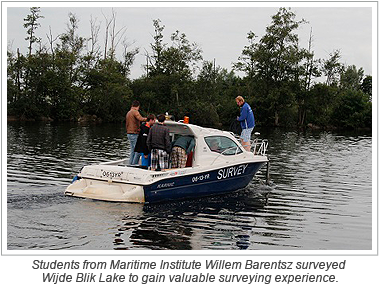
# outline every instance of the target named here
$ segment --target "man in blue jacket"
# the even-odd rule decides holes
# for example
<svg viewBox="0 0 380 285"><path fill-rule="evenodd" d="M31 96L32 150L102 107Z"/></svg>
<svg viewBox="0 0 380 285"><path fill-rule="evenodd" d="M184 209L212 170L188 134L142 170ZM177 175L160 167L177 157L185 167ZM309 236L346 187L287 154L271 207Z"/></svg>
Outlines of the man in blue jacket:
<svg viewBox="0 0 380 285"><path fill-rule="evenodd" d="M240 138L242 144L244 148L248 151L250 151L251 144L250 146L250 144L251 134L255 125L255 121L254 117L253 112L250 106L244 99L242 96L237 96L235 99L237 104L240 108L240 115L237 119L240 123L242 130Z"/></svg>

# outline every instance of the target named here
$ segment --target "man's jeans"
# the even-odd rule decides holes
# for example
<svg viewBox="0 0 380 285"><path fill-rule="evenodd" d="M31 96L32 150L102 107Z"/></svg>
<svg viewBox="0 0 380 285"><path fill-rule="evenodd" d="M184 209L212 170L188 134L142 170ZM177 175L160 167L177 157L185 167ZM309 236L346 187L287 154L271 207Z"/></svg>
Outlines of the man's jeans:
<svg viewBox="0 0 380 285"><path fill-rule="evenodd" d="M135 152L134 151L135 146L137 141L138 135L139 134L127 134L127 137L130 143L130 155L129 164L131 165L138 164L139 158L140 158L140 154Z"/></svg>

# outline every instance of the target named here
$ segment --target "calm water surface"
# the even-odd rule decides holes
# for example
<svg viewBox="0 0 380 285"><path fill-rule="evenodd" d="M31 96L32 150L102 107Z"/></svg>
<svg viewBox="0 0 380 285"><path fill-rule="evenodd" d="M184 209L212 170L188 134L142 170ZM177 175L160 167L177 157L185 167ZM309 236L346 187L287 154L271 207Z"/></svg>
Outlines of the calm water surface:
<svg viewBox="0 0 380 285"><path fill-rule="evenodd" d="M67 197L63 195L64 190L83 165L124 158L130 151L123 124L88 126L79 126L75 124L33 124L7 123L7 244L9 250L48 250L52 249L79 250L193 249L238 250L246 249L253 250L370 250L372 243L372 138L370 134L341 134L326 132L310 132L302 133L280 130L262 131L262 136L269 139L269 157L271 161L271 186L263 185L264 173L260 173L246 188L228 195L147 206L138 204L114 203ZM269 199L264 199L269 192Z"/></svg>

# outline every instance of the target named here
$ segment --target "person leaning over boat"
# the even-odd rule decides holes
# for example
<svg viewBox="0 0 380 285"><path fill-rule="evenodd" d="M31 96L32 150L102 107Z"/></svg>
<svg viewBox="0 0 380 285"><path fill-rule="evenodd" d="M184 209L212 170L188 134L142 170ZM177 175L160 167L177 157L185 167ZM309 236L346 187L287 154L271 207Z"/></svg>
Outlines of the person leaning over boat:
<svg viewBox="0 0 380 285"><path fill-rule="evenodd" d="M151 166L150 165L150 161L151 157L150 152L147 145L147 140L150 129L154 124L156 119L154 115L152 114L151 114L147 116L147 119L146 123L142 123L140 127L140 131L137 140L136 145L134 151L135 153L139 153L141 156L141 165L147 167Z"/></svg>
<svg viewBox="0 0 380 285"><path fill-rule="evenodd" d="M126 115L126 126L127 136L130 143L130 156L129 163L130 165L137 164L139 160L139 153L135 153L134 149L137 141L138 136L140 129L140 123L146 121L147 118L141 116L139 112L140 105L140 101L134 100L132 104L131 108Z"/></svg>
<svg viewBox="0 0 380 285"><path fill-rule="evenodd" d="M172 163L171 167L174 168L182 168L186 167L187 157L195 147L195 142L193 137L189 136L181 136L174 142L171 154Z"/></svg>
<svg viewBox="0 0 380 285"><path fill-rule="evenodd" d="M244 99L242 96L237 96L235 99L237 104L240 108L240 116L237 117L237 119L240 123L242 130L240 138L242 145L245 149L245 150L250 151L250 146L251 148L250 141L252 132L255 125L255 121L254 117L253 112L250 106Z"/></svg>
<svg viewBox="0 0 380 285"><path fill-rule="evenodd" d="M164 126L165 115L161 114L157 116L158 123L157 123L152 126L147 139L147 145L151 153L151 166L152 170L156 170L167 169L169 168L169 156L171 148L171 145L168 127Z"/></svg>

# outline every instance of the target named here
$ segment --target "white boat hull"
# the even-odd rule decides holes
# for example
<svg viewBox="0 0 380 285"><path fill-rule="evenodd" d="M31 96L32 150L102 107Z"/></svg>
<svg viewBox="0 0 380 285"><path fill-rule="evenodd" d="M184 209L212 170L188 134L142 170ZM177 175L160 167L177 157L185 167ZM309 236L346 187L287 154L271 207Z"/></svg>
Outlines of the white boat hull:
<svg viewBox="0 0 380 285"><path fill-rule="evenodd" d="M231 133L219 130L199 127L194 125L170 121L167 125L172 135L189 135L195 138L195 147L188 167L175 169L168 169L161 171L156 171L130 166L125 166L126 160L114 161L83 167L77 177L65 191L65 195L77 197L108 201L140 203L150 203L214 195L230 192L246 187L256 173L268 160L265 154L268 142L254 143L251 151L246 151L237 139ZM215 142L218 147L214 148L212 142Z"/></svg>
<svg viewBox="0 0 380 285"><path fill-rule="evenodd" d="M246 187L256 173L268 160L264 157L253 162L245 162L233 165L208 169L195 168L173 169L162 172L158 172L128 167L113 167L111 173L123 173L123 177L135 177L134 181L122 179L122 176L115 179L110 179L90 177L86 176L86 169L81 172L85 175L80 179L75 181L65 190L65 195L77 197L116 202L145 203L152 203L165 201L216 195L234 191ZM98 168L104 168L104 166L92 166L92 169L88 170L89 173L97 173L94 169ZM100 172L111 172L101 169ZM136 180L142 181L138 184Z"/></svg>
<svg viewBox="0 0 380 285"><path fill-rule="evenodd" d="M96 180L84 178L76 181L67 188L65 192L65 195L91 199L108 201L119 202L141 203L145 203L144 192L143 187L139 185L128 184L122 183L117 183L99 180Z"/></svg>

